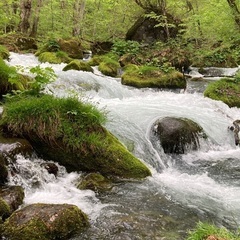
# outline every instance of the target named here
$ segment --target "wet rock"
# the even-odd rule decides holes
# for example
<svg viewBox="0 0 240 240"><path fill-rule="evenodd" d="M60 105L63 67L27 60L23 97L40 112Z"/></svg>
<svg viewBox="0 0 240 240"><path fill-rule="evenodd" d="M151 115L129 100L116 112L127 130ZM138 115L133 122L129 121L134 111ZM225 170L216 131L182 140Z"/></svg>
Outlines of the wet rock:
<svg viewBox="0 0 240 240"><path fill-rule="evenodd" d="M1 155L5 158L9 158L14 159L14 157L18 154L20 154L24 156L29 156L33 155L34 151L32 146L26 139L18 138L11 138L5 137L0 134L0 155Z"/></svg>
<svg viewBox="0 0 240 240"><path fill-rule="evenodd" d="M58 170L59 170L57 165L55 163L45 162L47 163L42 163L41 166L42 166L47 170L49 174L55 174L53 175L57 176Z"/></svg>
<svg viewBox="0 0 240 240"><path fill-rule="evenodd" d="M32 204L21 209L13 213L2 226L3 232L3 236L9 239L14 240L28 240L39 239L43 240L62 239L69 239L75 235L75 234L80 233L83 229L89 225L87 216L76 206L67 204Z"/></svg>
<svg viewBox="0 0 240 240"><path fill-rule="evenodd" d="M92 190L96 192L102 192L110 190L112 187L112 185L111 181L106 178L105 177L98 173L89 173L81 179L80 183L78 184L77 188L82 189L88 189Z"/></svg>
<svg viewBox="0 0 240 240"><path fill-rule="evenodd" d="M157 121L154 125L152 129L153 134L157 137L165 153L172 153L183 154L190 150L196 150L200 148L199 139L201 137L206 137L201 127L190 119L182 118L166 117Z"/></svg>
<svg viewBox="0 0 240 240"><path fill-rule="evenodd" d="M8 172L8 170L4 159L0 154L0 185L5 184L3 183L7 182Z"/></svg>
<svg viewBox="0 0 240 240"><path fill-rule="evenodd" d="M23 202L24 196L24 192L22 187L18 186L5 186L0 188L0 217L4 220L12 214Z"/></svg>

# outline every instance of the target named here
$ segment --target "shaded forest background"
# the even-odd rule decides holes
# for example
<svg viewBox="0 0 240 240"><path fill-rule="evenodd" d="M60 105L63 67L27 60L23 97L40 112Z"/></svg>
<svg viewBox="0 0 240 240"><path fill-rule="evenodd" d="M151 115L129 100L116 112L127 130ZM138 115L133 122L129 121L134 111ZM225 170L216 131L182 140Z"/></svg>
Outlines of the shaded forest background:
<svg viewBox="0 0 240 240"><path fill-rule="evenodd" d="M169 31L178 27L178 35L185 39L193 39L195 40L204 39L211 43L221 41L226 42L230 42L238 40L240 36L240 1L236 0L177 0L94 0L1 0L0 5L0 30L2 34L13 32L20 32L29 36L41 38L55 38L59 37L64 38L75 37L91 41L113 41L117 39L125 39L127 32L139 18L141 16L150 18L156 20L156 26L164 27L165 33L169 38Z"/></svg>

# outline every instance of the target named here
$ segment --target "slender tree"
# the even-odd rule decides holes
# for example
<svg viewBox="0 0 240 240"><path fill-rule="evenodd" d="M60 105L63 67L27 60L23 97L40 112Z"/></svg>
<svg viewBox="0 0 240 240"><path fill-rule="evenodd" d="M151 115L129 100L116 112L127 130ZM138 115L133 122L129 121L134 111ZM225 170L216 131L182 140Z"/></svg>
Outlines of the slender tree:
<svg viewBox="0 0 240 240"><path fill-rule="evenodd" d="M81 32L81 24L84 17L84 13L85 9L86 0L75 0L74 4L73 19L73 28L72 35L75 36L79 36Z"/></svg>
<svg viewBox="0 0 240 240"><path fill-rule="evenodd" d="M38 26L39 22L39 18L40 12L43 2L43 0L37 0L37 3L36 8L34 12L33 24L32 25L30 36L32 37L36 37L37 35Z"/></svg>
<svg viewBox="0 0 240 240"><path fill-rule="evenodd" d="M20 22L18 28L21 33L26 34L27 34L30 27L30 23L29 20L31 15L32 7L32 0L21 0L20 3Z"/></svg>
<svg viewBox="0 0 240 240"><path fill-rule="evenodd" d="M228 4L230 7L232 11L234 18L236 24L239 30L240 30L240 11L237 4L236 0L227 0Z"/></svg>

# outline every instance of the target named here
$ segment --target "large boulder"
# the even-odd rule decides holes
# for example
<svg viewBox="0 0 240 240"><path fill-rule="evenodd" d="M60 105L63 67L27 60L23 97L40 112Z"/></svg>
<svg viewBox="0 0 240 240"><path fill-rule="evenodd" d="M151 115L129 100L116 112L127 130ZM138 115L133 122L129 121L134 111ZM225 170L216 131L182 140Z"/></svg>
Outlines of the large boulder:
<svg viewBox="0 0 240 240"><path fill-rule="evenodd" d="M76 234L81 232L85 228L89 225L87 217L77 206L66 204L32 204L14 212L5 222L2 227L2 235L8 239L15 240L35 240L39 239L44 240L65 239L69 239Z"/></svg>
<svg viewBox="0 0 240 240"><path fill-rule="evenodd" d="M165 118L159 120L155 122L152 128L152 131L159 141L165 153L170 153L183 154L190 150L197 150L200 146L199 142L199 138L205 136L202 128L198 124L191 120L186 118L165 117Z"/></svg>
<svg viewBox="0 0 240 240"><path fill-rule="evenodd" d="M58 98L48 95L42 95L44 96L28 98L9 102L5 105L1 121L2 128L5 132L24 137L29 141L40 156L47 160L51 159L66 167L70 171L88 171L99 172L104 175L110 175L125 178L143 178L151 175L150 170L138 159L134 156L109 132L101 125L106 120L104 114L90 104L81 102L74 98Z"/></svg>
<svg viewBox="0 0 240 240"><path fill-rule="evenodd" d="M60 39L56 42L59 44L59 49L62 51L67 53L70 58L78 59L82 59L83 57L83 53L84 49L82 45L81 46L81 42L75 39L63 40L65 39Z"/></svg>

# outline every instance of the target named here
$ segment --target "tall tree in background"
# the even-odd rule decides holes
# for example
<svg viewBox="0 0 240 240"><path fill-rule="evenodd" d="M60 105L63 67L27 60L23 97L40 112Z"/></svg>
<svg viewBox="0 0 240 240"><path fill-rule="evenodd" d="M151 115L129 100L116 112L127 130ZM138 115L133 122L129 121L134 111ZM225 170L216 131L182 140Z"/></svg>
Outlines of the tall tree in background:
<svg viewBox="0 0 240 240"><path fill-rule="evenodd" d="M18 28L21 33L26 34L27 34L30 27L30 25L29 21L32 9L32 0L21 0L20 3L20 22Z"/></svg>
<svg viewBox="0 0 240 240"><path fill-rule="evenodd" d="M39 20L40 11L42 6L43 0L37 0L37 4L35 10L32 12L34 12L34 16L32 26L30 35L31 37L35 37L37 36L37 32L38 28Z"/></svg>
<svg viewBox="0 0 240 240"><path fill-rule="evenodd" d="M85 8L86 0L75 0L73 8L73 28L72 35L75 36L79 36L81 32L82 20L83 20Z"/></svg>
<svg viewBox="0 0 240 240"><path fill-rule="evenodd" d="M234 17L235 23L236 23L239 30L240 30L240 11L237 4L236 0L227 0L228 3L232 11Z"/></svg>

